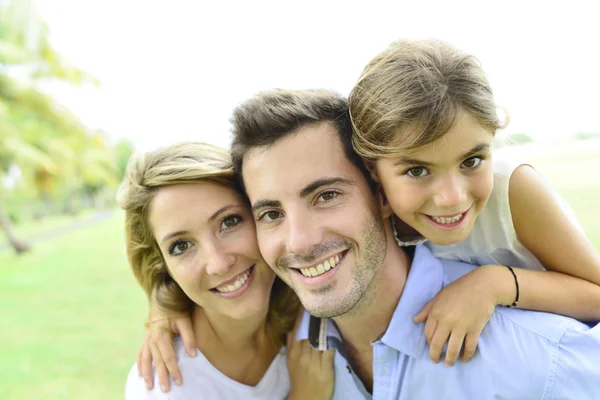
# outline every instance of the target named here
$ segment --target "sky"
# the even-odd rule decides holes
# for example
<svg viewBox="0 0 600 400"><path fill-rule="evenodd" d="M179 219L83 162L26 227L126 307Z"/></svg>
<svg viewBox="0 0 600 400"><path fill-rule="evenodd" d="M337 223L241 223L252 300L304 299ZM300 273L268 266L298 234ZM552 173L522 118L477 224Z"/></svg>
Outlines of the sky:
<svg viewBox="0 0 600 400"><path fill-rule="evenodd" d="M579 132L600 133L600 1L416 1L306 1L298 2L270 1L36 0L40 12L49 25L53 45L72 63L96 76L101 82L100 88L72 88L62 84L50 84L45 87L91 127L104 129L113 138L128 137L141 151L183 140L199 140L226 146L230 143L229 117L234 107L257 92L277 87L295 89L324 87L347 95L366 63L395 40L402 38L436 38L445 40L474 55L480 60L493 88L497 104L509 110L511 122L504 134L524 132L540 141L561 139Z"/></svg>

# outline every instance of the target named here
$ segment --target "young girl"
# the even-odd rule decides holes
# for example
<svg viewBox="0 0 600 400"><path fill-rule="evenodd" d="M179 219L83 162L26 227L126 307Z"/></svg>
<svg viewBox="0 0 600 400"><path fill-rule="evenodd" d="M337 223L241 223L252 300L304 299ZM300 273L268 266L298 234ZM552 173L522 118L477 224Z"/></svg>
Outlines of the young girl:
<svg viewBox="0 0 600 400"><path fill-rule="evenodd" d="M353 140L354 148L367 162L374 178L380 183L397 217L393 221L399 246L424 242L436 256L483 265L444 289L414 318L417 323L426 321L425 334L430 345L430 358L436 362L440 359L444 345L448 342L445 361L449 366L454 363L462 349L462 362L473 357L480 334L497 304L561 314L588 321L600 319L600 257L586 238L571 210L530 165L492 158L493 140L496 130L503 127L498 118L491 88L479 63L475 58L441 41L416 41L402 40L393 44L368 64L349 96L350 111L355 129Z"/></svg>

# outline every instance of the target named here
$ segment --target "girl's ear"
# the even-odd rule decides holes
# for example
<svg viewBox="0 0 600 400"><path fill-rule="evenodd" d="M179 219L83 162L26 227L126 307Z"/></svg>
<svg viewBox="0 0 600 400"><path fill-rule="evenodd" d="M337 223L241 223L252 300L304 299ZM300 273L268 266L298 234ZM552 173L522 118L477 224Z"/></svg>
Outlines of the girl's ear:
<svg viewBox="0 0 600 400"><path fill-rule="evenodd" d="M377 193L380 209L380 213L383 219L384 218L389 218L393 213L392 209L387 199L387 197L384 191L382 186L378 183L377 186Z"/></svg>
<svg viewBox="0 0 600 400"><path fill-rule="evenodd" d="M366 167L370 174L373 180L378 184L380 183L380 182L376 169L375 163L374 161L366 160L364 162Z"/></svg>

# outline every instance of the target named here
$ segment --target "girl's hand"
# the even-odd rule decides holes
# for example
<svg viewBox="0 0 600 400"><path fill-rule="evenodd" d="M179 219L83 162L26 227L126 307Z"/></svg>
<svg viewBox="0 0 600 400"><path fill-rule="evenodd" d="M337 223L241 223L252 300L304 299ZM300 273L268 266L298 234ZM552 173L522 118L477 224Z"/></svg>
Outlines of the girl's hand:
<svg viewBox="0 0 600 400"><path fill-rule="evenodd" d="M183 380L178 365L173 343L173 335L178 333L181 337L186 351L190 357L196 357L196 345L190 316L186 315L170 318L163 315L159 316L161 313L157 311L152 311L149 320L146 324L147 328L143 342L137 355L137 364L138 374L143 377L148 390L153 388L152 362L154 361L154 365L158 376L162 391L167 393L170 389L170 385L169 374L178 385L183 385Z"/></svg>
<svg viewBox="0 0 600 400"><path fill-rule="evenodd" d="M307 340L296 342L294 332L288 334L287 343L287 362L291 384L291 390L288 400L298 400L309 399L313 400L325 399L329 400L333 394L334 380L333 363L335 352L333 349L325 351L320 351L313 348Z"/></svg>
<svg viewBox="0 0 600 400"><path fill-rule="evenodd" d="M434 363L440 360L444 345L448 342L445 360L445 365L453 366L463 348L461 362L469 361L475 353L479 337L484 327L491 317L498 302L492 274L496 270L483 267L478 267L441 290L414 318L414 322L426 322L424 332L425 336L430 347L430 358Z"/></svg>

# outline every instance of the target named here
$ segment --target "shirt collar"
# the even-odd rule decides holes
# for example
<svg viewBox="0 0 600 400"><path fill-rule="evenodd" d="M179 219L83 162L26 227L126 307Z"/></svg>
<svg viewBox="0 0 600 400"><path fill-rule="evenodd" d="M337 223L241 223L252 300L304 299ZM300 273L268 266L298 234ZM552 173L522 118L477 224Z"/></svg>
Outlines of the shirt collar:
<svg viewBox="0 0 600 400"><path fill-rule="evenodd" d="M303 315L296 334L296 341L309 340L310 320L310 315L306 310ZM335 324L331 318L326 318L327 326L327 337L336 339L340 342L342 341L341 336L335 325Z"/></svg>
<svg viewBox="0 0 600 400"><path fill-rule="evenodd" d="M415 252L402 295L386 331L380 339L386 345L413 358L420 356L426 350L426 340L424 334L424 323L414 323L413 318L443 287L443 268L441 263L426 246L420 245L415 247ZM296 341L307 340L309 336L310 314L305 311L296 334ZM327 318L327 337L336 339L341 343L341 336L332 319Z"/></svg>
<svg viewBox="0 0 600 400"><path fill-rule="evenodd" d="M413 323L413 317L442 289L443 283L444 271L440 260L434 257L428 248L423 245L418 245L415 250L412 264L399 302L386 331L381 339L384 344L414 358L418 357L426 350L426 339L424 335L424 323Z"/></svg>

